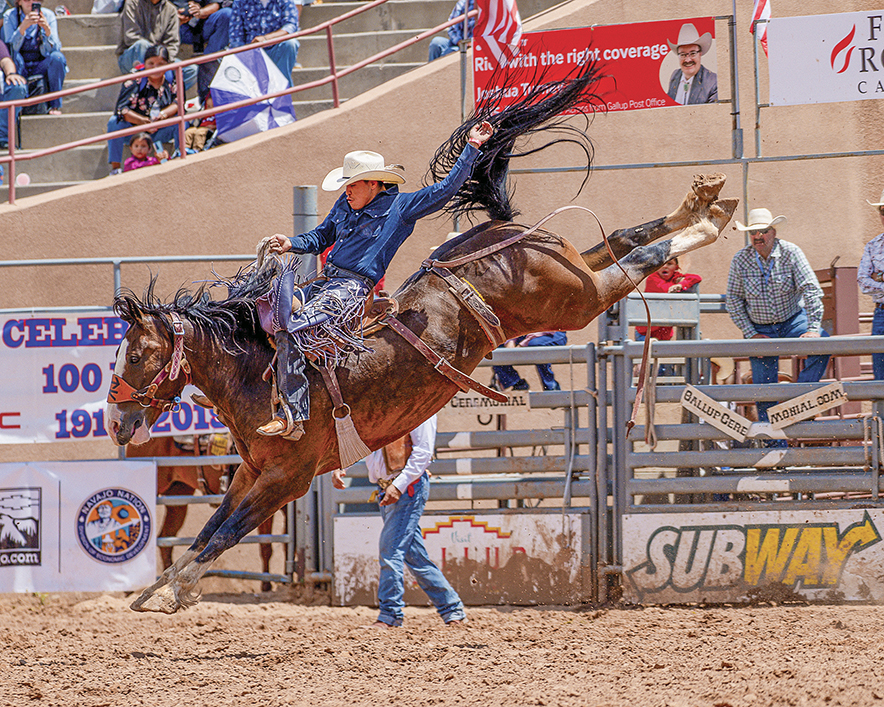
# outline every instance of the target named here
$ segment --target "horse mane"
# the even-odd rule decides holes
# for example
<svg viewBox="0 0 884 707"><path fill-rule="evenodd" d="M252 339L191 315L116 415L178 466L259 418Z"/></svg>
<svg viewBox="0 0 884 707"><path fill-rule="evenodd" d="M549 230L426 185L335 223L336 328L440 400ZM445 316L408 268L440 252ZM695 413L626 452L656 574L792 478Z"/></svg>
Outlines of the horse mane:
<svg viewBox="0 0 884 707"><path fill-rule="evenodd" d="M471 128L487 120L494 128L494 133L484 145L474 166L472 176L443 210L457 217L469 216L473 212L484 210L492 220L512 221L519 213L512 204L514 192L507 180L510 159L530 155L560 143L570 143L579 147L586 159L586 173L575 197L581 192L589 176L594 154L592 143L586 134L589 123L589 114L605 109L605 102L594 92L602 76L595 61L587 61L573 69L564 80L548 80L549 69L537 69L531 80L532 86L517 103L501 109L501 103L508 88L521 91L519 75L499 67L492 78L491 85L501 84L501 88L487 92L473 113L436 152L430 163L424 182L438 182L451 170L465 146ZM538 147L516 149L516 142L521 138L529 138L534 135L555 136ZM583 129L568 124L563 112L578 110L585 120Z"/></svg>
<svg viewBox="0 0 884 707"><path fill-rule="evenodd" d="M269 348L266 332L262 329L257 313L256 300L268 291L272 280L278 272L278 266L257 269L250 267L241 269L231 278L218 280L200 285L194 292L180 287L169 302L164 302L155 294L157 275L152 275L141 299L131 289L123 289L115 297L113 305L114 312L131 326L138 326L145 315L152 317L161 322L169 336L173 335L169 314L174 312L185 317L204 335L212 339L226 352L235 355L245 352L253 343ZM212 299L210 289L224 285L227 289L227 297L219 300Z"/></svg>

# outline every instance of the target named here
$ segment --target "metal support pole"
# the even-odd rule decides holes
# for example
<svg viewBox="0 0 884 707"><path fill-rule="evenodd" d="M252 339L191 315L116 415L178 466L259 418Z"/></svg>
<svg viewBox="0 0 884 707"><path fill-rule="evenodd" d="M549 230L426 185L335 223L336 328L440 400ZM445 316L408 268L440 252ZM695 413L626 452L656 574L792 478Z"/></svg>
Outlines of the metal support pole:
<svg viewBox="0 0 884 707"><path fill-rule="evenodd" d="M585 535L583 556L591 576L591 586L590 601L598 601L598 584L596 572L599 555L597 541L598 496L597 487L598 466L597 453L598 443L597 406L596 367L597 363L595 344L591 342L586 347L587 381L586 389L591 393L587 404L587 426L589 433L587 455L590 460L590 469L587 476L593 483L589 484L590 492L589 499L590 517L583 525Z"/></svg>
<svg viewBox="0 0 884 707"><path fill-rule="evenodd" d="M307 575L316 572L316 540L315 536L316 518L316 495L312 485L310 490L302 497L296 500L296 545L297 549L296 566L299 581L304 582Z"/></svg>
<svg viewBox="0 0 884 707"><path fill-rule="evenodd" d="M609 530L608 521L608 499L607 428L608 424L607 385L608 377L607 373L608 359L604 354L598 358L598 389L599 393L596 422L596 427L598 439L597 450L596 483L596 521L597 553L596 572L599 598L601 602L608 598L608 581L601 571L604 565L610 562L608 547Z"/></svg>
<svg viewBox="0 0 884 707"><path fill-rule="evenodd" d="M317 189L316 185L293 186L293 234L298 235L315 229L318 224ZM318 260L305 258L298 269L297 276L302 280L312 279L318 271Z"/></svg>
<svg viewBox="0 0 884 707"><path fill-rule="evenodd" d="M738 60L736 30L736 0L733 0L732 14L728 22L730 46L730 72L732 101L732 156L736 159L743 157L743 136L740 119L739 85L737 72L738 68Z"/></svg>
<svg viewBox="0 0 884 707"><path fill-rule="evenodd" d="M294 575L296 571L296 540L297 536L296 529L296 503L293 501L286 505L286 525L288 537L286 544L286 557L284 573L289 577L289 583L294 584Z"/></svg>

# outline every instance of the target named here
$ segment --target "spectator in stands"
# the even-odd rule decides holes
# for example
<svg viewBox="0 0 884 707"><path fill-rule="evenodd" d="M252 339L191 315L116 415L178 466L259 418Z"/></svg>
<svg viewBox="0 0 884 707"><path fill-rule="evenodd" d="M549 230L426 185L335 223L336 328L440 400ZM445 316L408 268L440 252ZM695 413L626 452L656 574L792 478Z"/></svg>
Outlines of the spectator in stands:
<svg viewBox="0 0 884 707"><path fill-rule="evenodd" d="M562 331L549 331L525 335L506 341L502 348L542 346L562 346L567 345L567 334ZM518 391L524 391L529 390L529 385L515 370L512 365L498 365L493 367L494 375L494 386L500 390L510 389ZM543 391L555 391L560 390L560 386L555 378L550 364L536 364L536 368L542 383Z"/></svg>
<svg viewBox="0 0 884 707"><path fill-rule="evenodd" d="M132 136L129 142L131 156L125 160L123 168L124 172L130 171L144 167L160 164L160 160L156 156L155 150L150 133L143 132Z"/></svg>
<svg viewBox="0 0 884 707"><path fill-rule="evenodd" d="M866 244L857 273L858 284L863 293L871 296L875 303L871 334L876 336L884 334L884 233L880 233ZM884 380L884 353L872 354L873 372L874 379ZM877 203L866 201L876 209L884 226L884 191Z"/></svg>
<svg viewBox="0 0 884 707"><path fill-rule="evenodd" d="M133 78L123 83L121 89L114 114L108 122L108 132L126 129L135 125L148 126L152 123L172 117L177 113L176 92L173 73L168 71L147 77ZM162 45L153 45L147 49L145 59L145 68L150 69L168 65L169 61L169 51ZM108 139L108 157L112 175L120 173L124 137ZM178 130L176 125L159 128L145 128L146 132L152 134L154 143L160 145L158 152L163 152L162 143L174 141L177 148Z"/></svg>
<svg viewBox="0 0 884 707"><path fill-rule="evenodd" d="M25 78L18 72L14 62L11 57L5 43L0 42L0 69L4 78L0 78L0 101L9 101L22 99L27 97L27 83ZM6 150L8 146L8 110L2 109L0 113L0 149ZM15 110L16 117L20 114L21 108Z"/></svg>
<svg viewBox="0 0 884 707"><path fill-rule="evenodd" d="M5 12L0 36L9 49L18 74L25 77L41 76L45 84L45 90L50 93L62 90L67 67L58 32L56 15L50 10L42 7L34 8L34 0L17 0L16 6ZM61 99L56 98L48 102L49 115L61 115Z"/></svg>
<svg viewBox="0 0 884 707"><path fill-rule="evenodd" d="M408 568L447 625L462 624L466 619L463 603L457 593L427 554L420 525L420 519L429 495L429 481L427 469L434 455L437 419L434 415L409 434L385 447L370 454L365 460L371 481L379 486L378 496L383 525L379 541L380 573L378 592L379 616L372 628L387 629L401 626L404 618L404 565ZM335 488L344 489L345 470L335 470L332 476L332 483Z"/></svg>
<svg viewBox="0 0 884 707"><path fill-rule="evenodd" d="M777 238L776 226L786 220L785 216L773 217L768 209L760 208L749 211L747 226L735 221L738 229L749 233L751 243L736 254L731 263L727 287L726 308L731 318L747 339L770 338L813 338L830 336L821 327L823 312L822 289L805 255L797 245ZM750 357L753 383L777 383L779 372L779 357ZM797 382L818 382L825 371L829 360L829 355L808 356ZM759 421L768 422L767 410L776 403L759 401L757 405Z"/></svg>
<svg viewBox="0 0 884 707"><path fill-rule="evenodd" d="M432 61L457 50L460 42L464 39L463 22L460 22L447 28L447 37L434 37L430 42L428 61ZM469 0L469 8L465 10L468 0L458 0L449 17L449 21L475 9L475 0ZM466 39L472 38L475 21L474 17L468 19L467 34Z"/></svg>
<svg viewBox="0 0 884 707"><path fill-rule="evenodd" d="M709 51L713 41L710 32L700 36L693 23L686 23L681 27L676 43L668 42L670 50L677 53L680 68L675 70L671 76L667 94L680 105L714 103L718 101L717 75L701 65L701 57Z"/></svg>
<svg viewBox="0 0 884 707"><path fill-rule="evenodd" d="M299 15L301 2L294 0L234 0L232 10L229 33L230 37L230 47L234 48L286 36L299 31ZM292 38L264 49L292 87L292 72L296 64L299 42L297 38Z"/></svg>
<svg viewBox="0 0 884 707"><path fill-rule="evenodd" d="M701 282L702 278L698 275L681 273L678 269L679 265L677 257L665 262L662 268L648 277L645 282L645 293L677 293L689 291ZM671 340L674 335L674 327L654 327L651 331L651 337L663 341ZM636 326L636 341L643 341L647 333L647 327Z"/></svg>
<svg viewBox="0 0 884 707"><path fill-rule="evenodd" d="M176 7L168 0L125 0L122 11L122 38L117 48L118 64L121 72L125 74L139 68L146 63L146 55L148 48L154 45L161 45L166 49L170 61L177 61L180 46L179 15ZM196 82L197 69L194 65L183 68L185 88L189 88Z"/></svg>
<svg viewBox="0 0 884 707"><path fill-rule="evenodd" d="M180 27L180 40L182 44L191 44L195 54L202 53L210 54L221 51L227 47L229 40L229 25L233 0L197 0L188 0L186 7L178 7ZM198 93L200 100L204 103L209 91L209 85L216 72L220 62L214 61L198 65Z"/></svg>

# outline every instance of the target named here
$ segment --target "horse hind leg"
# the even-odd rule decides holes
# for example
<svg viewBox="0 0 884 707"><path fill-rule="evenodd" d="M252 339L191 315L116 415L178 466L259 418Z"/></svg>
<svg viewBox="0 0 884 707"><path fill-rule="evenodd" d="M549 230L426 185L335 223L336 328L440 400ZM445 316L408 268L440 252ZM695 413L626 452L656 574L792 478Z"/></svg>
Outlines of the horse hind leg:
<svg viewBox="0 0 884 707"><path fill-rule="evenodd" d="M631 228L617 230L607 238L615 257L620 259L636 248L649 244L667 235L677 232L706 217L706 212L717 199L726 179L725 175L718 173L708 175L695 175L690 190L677 209L665 217ZM591 271L598 271L613 264L605 243L600 244L580 254Z"/></svg>
<svg viewBox="0 0 884 707"><path fill-rule="evenodd" d="M705 217L691 224L669 240L636 248L619 261L619 265L612 265L598 274L598 294L603 303L602 309L606 309L634 289L637 284L668 261L716 241L719 235L729 221L739 202L735 199L716 200L707 207Z"/></svg>

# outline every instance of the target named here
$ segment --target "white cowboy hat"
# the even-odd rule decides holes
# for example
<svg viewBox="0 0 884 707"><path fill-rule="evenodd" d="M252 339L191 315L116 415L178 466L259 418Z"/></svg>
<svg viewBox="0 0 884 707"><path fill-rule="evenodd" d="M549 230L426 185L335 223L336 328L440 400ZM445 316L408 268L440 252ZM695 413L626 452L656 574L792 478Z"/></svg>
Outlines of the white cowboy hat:
<svg viewBox="0 0 884 707"><path fill-rule="evenodd" d="M705 55L711 47L712 39L711 33L708 32L700 36L693 23L685 23L681 28L676 42L674 43L667 41L671 51L676 51L679 46L694 44L698 45L700 48L701 55Z"/></svg>
<svg viewBox="0 0 884 707"><path fill-rule="evenodd" d="M400 165L385 165L383 156L378 153L369 151L354 151L345 155L342 167L331 170L323 181L322 186L323 191L335 191L357 181L366 180L376 180L386 183L405 184L404 167Z"/></svg>
<svg viewBox="0 0 884 707"><path fill-rule="evenodd" d="M771 213L768 209L762 208L750 210L747 218L748 224L744 226L741 222L735 220L736 228L741 231L749 231L764 230L777 225L786 221L786 217L782 215L773 218Z"/></svg>
<svg viewBox="0 0 884 707"><path fill-rule="evenodd" d="M877 203L866 200L869 204L876 208L882 206L884 206L884 191L882 191L881 197Z"/></svg>

